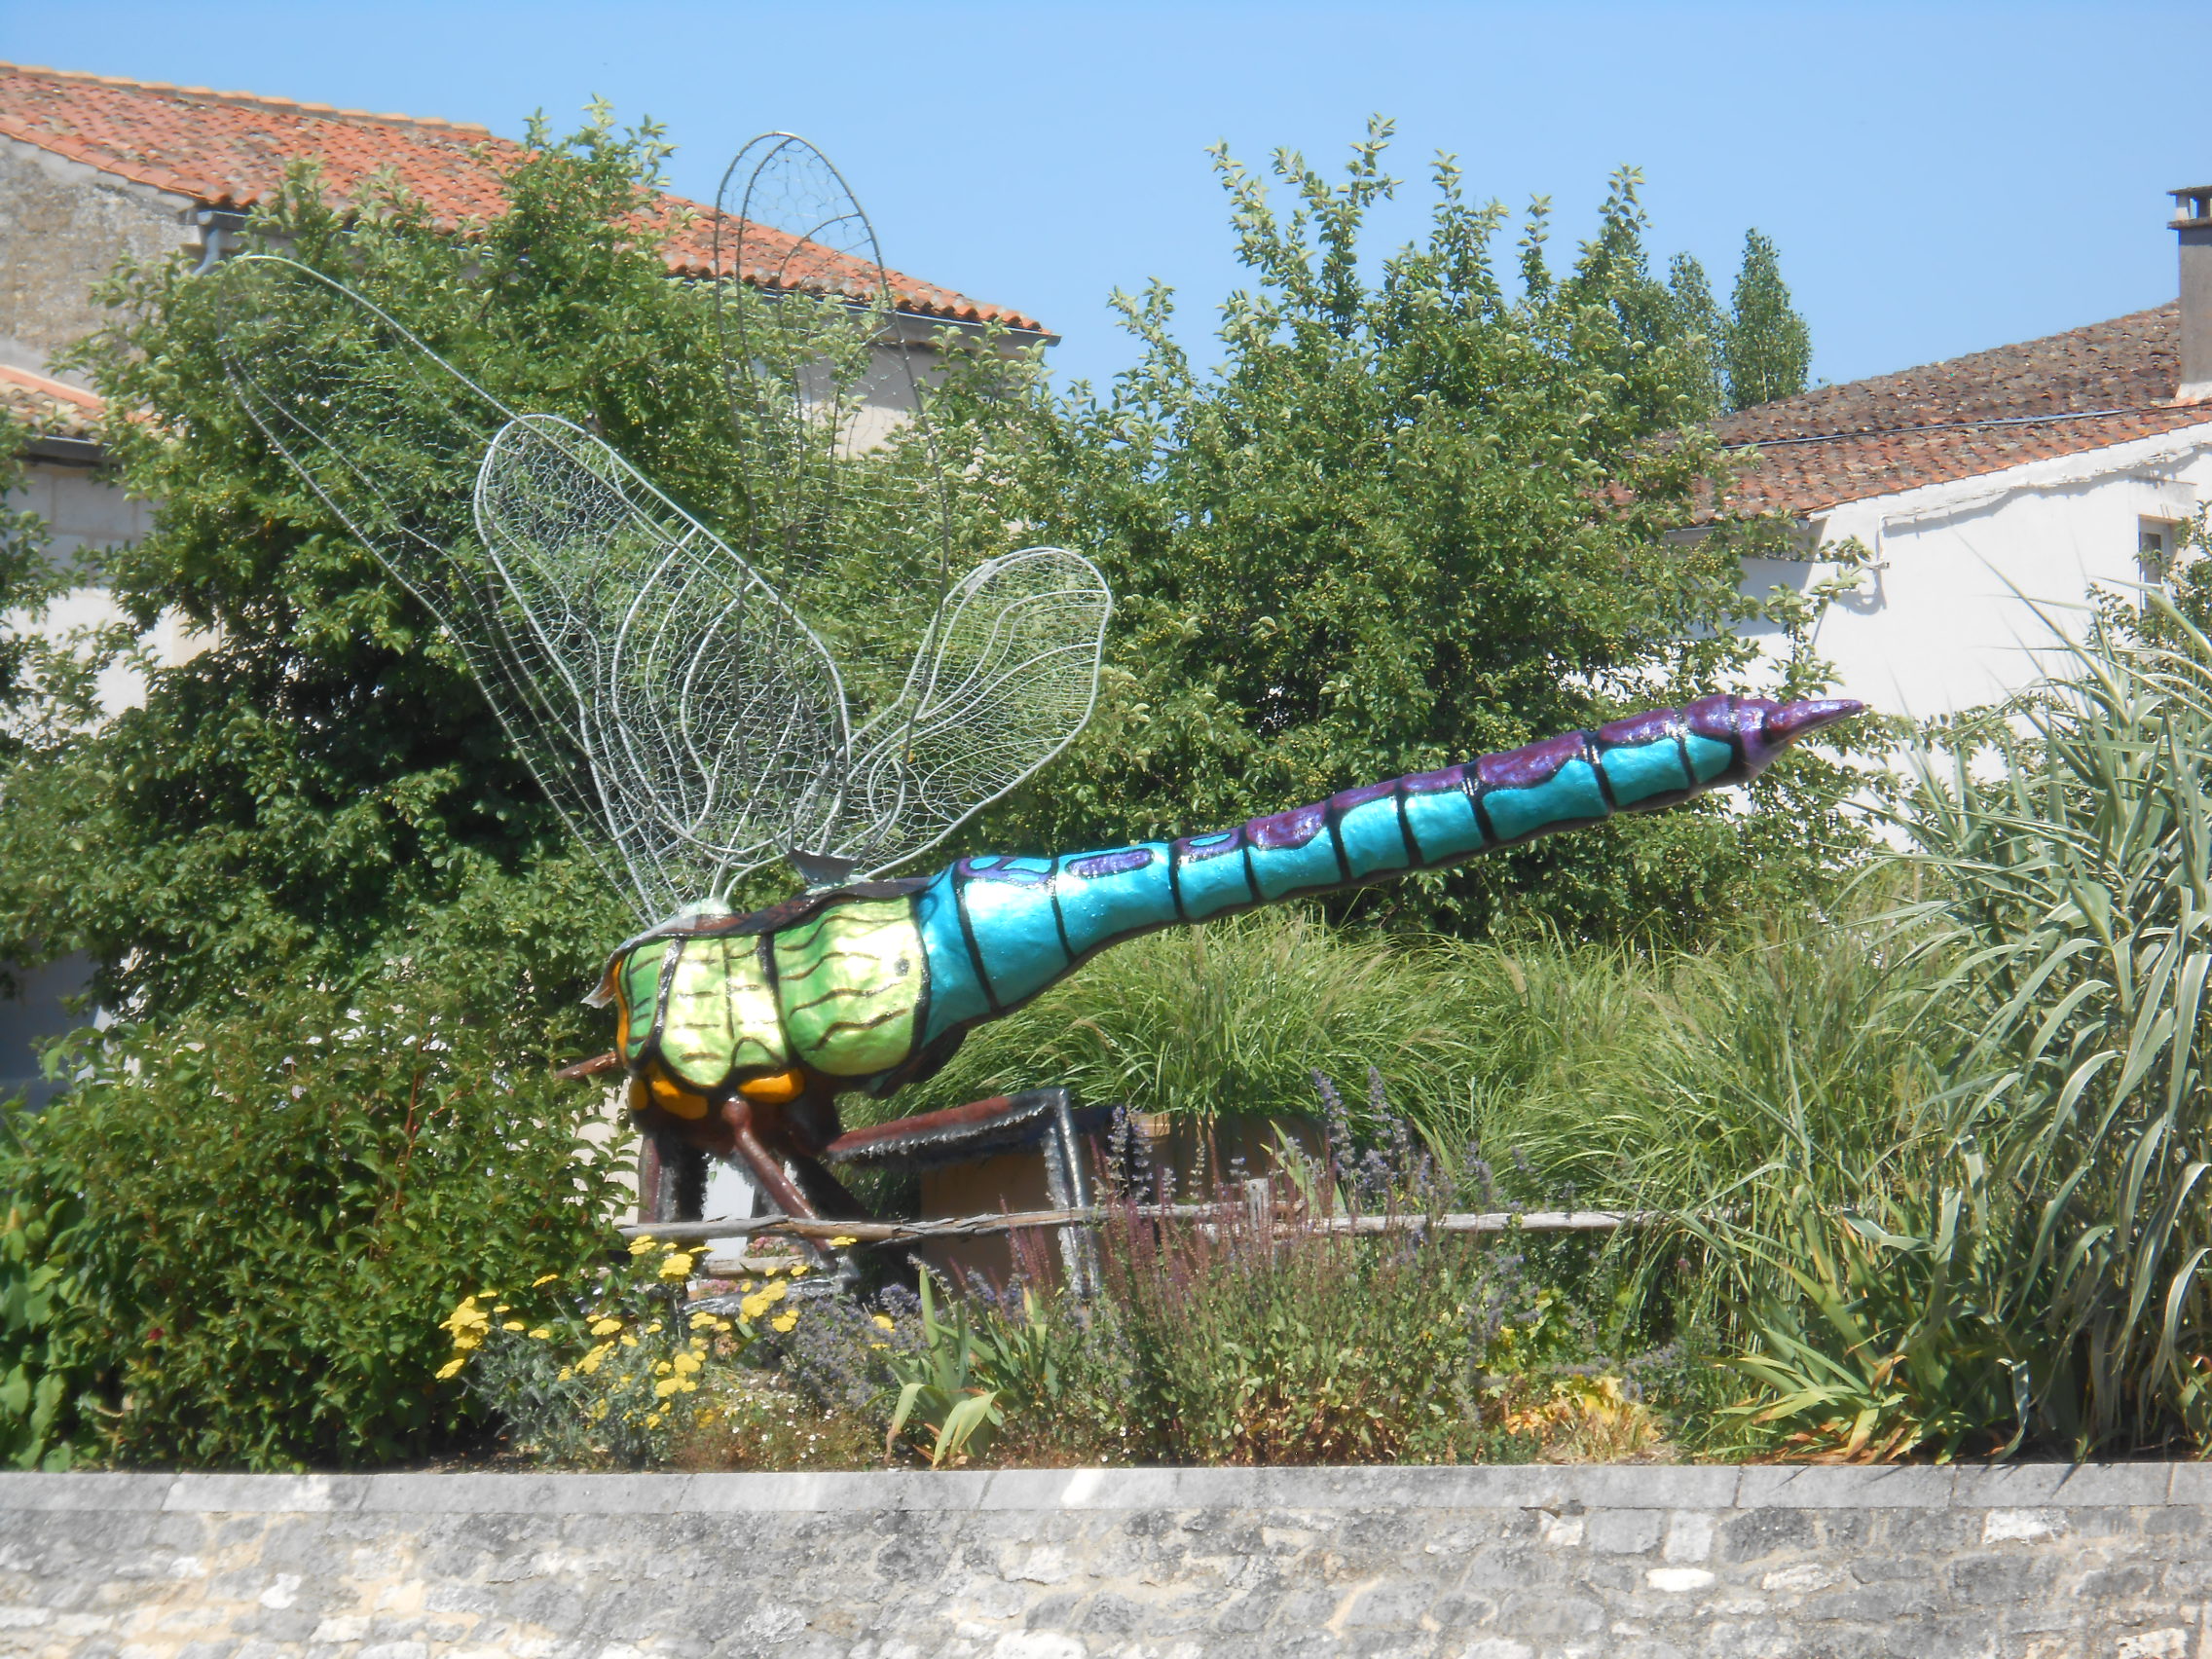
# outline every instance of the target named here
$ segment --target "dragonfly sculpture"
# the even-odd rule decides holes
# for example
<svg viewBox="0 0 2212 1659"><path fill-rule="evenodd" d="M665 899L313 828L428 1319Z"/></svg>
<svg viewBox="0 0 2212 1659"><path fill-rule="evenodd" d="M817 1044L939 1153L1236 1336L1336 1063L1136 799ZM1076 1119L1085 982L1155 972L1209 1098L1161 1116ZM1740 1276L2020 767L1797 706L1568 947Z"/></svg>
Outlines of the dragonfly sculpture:
<svg viewBox="0 0 2212 1659"><path fill-rule="evenodd" d="M1790 743L1860 711L1858 703L1714 696L1331 796L1213 833L1057 856L963 857L930 875L896 874L1056 756L1089 719L1111 604L1091 563L1063 549L1028 548L957 569L942 491L909 522L927 610L912 658L857 711L839 658L815 626L844 602L827 573L882 521L851 510L866 480L864 416L888 403L903 410L906 443L930 444L927 387L901 341L910 334L870 228L835 170L803 139L774 133L747 147L725 176L717 224L722 347L747 476L738 529L720 537L579 424L506 406L369 299L311 268L258 253L225 267L224 353L239 399L272 445L458 642L490 704L574 833L632 896L645 930L613 950L596 998L615 1009L617 1065L642 1130L742 1161L779 1207L796 1216L862 1213L832 1168L891 1145L980 1148L1019 1105L1002 1099L845 1132L840 1095L886 1096L940 1068L970 1030L1015 1008L1102 949L1147 932L1456 864L1482 852L1751 780ZM805 891L743 914L729 901L740 880L787 861ZM840 370L831 339L865 348Z"/></svg>

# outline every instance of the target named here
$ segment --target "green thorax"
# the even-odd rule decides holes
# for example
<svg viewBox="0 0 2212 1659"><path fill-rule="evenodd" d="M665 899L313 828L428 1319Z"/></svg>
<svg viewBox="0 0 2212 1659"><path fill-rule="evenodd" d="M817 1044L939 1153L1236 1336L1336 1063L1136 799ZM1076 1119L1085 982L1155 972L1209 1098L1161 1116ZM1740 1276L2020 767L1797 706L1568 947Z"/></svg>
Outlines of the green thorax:
<svg viewBox="0 0 2212 1659"><path fill-rule="evenodd" d="M624 1016L625 1061L639 1069L655 1057L677 1082L701 1092L714 1092L752 1077L785 1072L797 1065L833 1078L863 1078L888 1070L910 1057L927 978L912 901L902 898L837 900L788 925L756 933L688 933L644 939L618 956L611 975Z"/></svg>

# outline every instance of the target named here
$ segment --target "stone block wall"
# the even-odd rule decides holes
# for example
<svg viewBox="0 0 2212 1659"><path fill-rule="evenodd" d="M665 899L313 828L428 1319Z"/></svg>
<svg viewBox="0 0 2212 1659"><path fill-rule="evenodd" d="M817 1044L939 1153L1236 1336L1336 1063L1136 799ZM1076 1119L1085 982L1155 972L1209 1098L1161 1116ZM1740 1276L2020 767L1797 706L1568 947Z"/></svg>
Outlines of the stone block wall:
<svg viewBox="0 0 2212 1659"><path fill-rule="evenodd" d="M433 1655L705 1659L709 1656L1235 1659L1243 1655L1813 1659L2212 1659L2205 1615L2212 1603L2212 1467L2093 1464L1964 1470L1676 1467L1044 1471L967 1474L276 1477L108 1475L0 1475L0 1654L166 1659L432 1659Z"/></svg>
<svg viewBox="0 0 2212 1659"><path fill-rule="evenodd" d="M91 289L126 252L149 262L200 241L190 200L121 178L20 140L0 138L0 359L35 368L47 357L111 319L91 300Z"/></svg>

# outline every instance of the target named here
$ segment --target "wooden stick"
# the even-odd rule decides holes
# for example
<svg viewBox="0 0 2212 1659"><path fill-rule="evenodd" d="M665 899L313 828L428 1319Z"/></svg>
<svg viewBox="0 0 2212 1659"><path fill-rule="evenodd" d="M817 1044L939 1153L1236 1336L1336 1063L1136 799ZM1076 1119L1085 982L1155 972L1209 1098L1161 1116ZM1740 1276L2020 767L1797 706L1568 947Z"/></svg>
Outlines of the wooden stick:
<svg viewBox="0 0 2212 1659"><path fill-rule="evenodd" d="M848 1238L861 1245L994 1235L1026 1229L1099 1225L1111 1214L1108 1208L1089 1206L907 1222L798 1218L781 1215L724 1220L625 1225L616 1230L625 1237L648 1236L668 1243L702 1243L713 1239L783 1236L818 1240ZM1423 1213L1317 1217L1278 1227L1277 1232L1378 1234L1422 1231L1499 1235L1517 1227L1523 1232L1596 1232L1661 1223L1677 1218L1674 1211L1508 1211L1449 1213L1433 1218ZM1218 1222L1241 1212L1240 1202L1216 1205L1140 1205L1133 1210L1138 1218Z"/></svg>

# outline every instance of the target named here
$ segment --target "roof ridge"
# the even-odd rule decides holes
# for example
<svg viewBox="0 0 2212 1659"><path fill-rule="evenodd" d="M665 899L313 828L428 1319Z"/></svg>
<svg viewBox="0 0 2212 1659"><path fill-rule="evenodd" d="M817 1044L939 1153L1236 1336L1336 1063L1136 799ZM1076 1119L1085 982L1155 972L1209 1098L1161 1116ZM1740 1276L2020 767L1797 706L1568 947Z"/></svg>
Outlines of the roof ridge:
<svg viewBox="0 0 2212 1659"><path fill-rule="evenodd" d="M0 60L0 72L38 76L57 80L127 89L279 112L294 112L325 119L388 126L413 127L488 138L497 137L487 126L441 118L346 108L322 103L282 98L241 91L224 91Z"/></svg>
<svg viewBox="0 0 2212 1659"><path fill-rule="evenodd" d="M82 407L95 414L104 412L105 401L98 393L75 387L46 374L12 364L0 363L0 383L14 386Z"/></svg>

